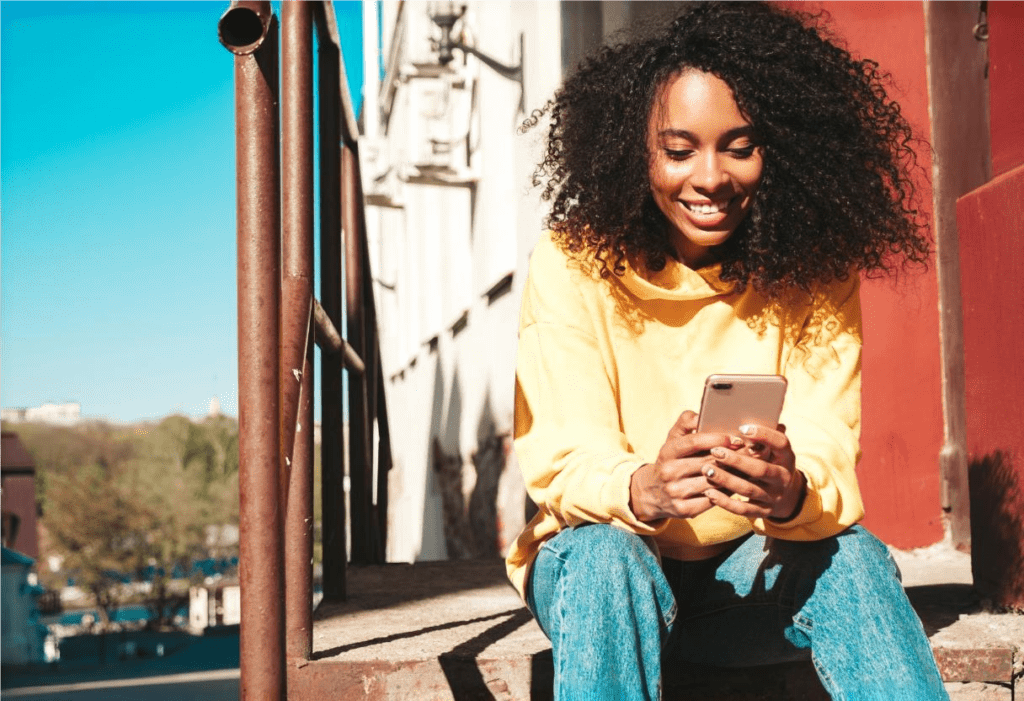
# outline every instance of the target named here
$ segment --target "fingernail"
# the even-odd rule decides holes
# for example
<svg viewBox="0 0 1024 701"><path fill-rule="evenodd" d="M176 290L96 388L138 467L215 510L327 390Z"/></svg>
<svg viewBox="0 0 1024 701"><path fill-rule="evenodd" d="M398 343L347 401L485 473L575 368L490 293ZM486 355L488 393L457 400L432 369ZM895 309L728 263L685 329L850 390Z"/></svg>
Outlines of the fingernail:
<svg viewBox="0 0 1024 701"><path fill-rule="evenodd" d="M754 434L756 429L755 425L748 424L740 426L740 432L745 435L749 436Z"/></svg>
<svg viewBox="0 0 1024 701"><path fill-rule="evenodd" d="M705 473L706 477L711 478L715 477L715 469L713 468L708 468Z"/></svg>
<svg viewBox="0 0 1024 701"><path fill-rule="evenodd" d="M730 436L730 443L735 446L739 446L744 445L743 439L737 436Z"/></svg>
<svg viewBox="0 0 1024 701"><path fill-rule="evenodd" d="M711 454L718 458L722 458L726 457L726 450L721 447L716 447L711 449Z"/></svg>

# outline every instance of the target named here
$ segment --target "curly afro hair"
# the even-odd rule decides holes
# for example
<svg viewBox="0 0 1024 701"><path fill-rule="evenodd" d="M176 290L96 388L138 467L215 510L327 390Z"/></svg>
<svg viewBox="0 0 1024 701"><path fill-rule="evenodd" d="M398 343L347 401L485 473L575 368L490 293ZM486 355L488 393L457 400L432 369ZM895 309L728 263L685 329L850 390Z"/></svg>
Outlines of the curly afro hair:
<svg viewBox="0 0 1024 701"><path fill-rule="evenodd" d="M735 282L739 291L750 285L772 300L797 287L806 291L859 271L882 274L908 262L926 264L930 251L926 220L917 209L911 173L917 168L911 128L885 89L889 79L872 60L858 60L828 39L819 17L791 13L764 3L694 3L658 32L605 47L583 62L546 107L527 122L535 124L545 110L551 113L546 153L533 178L551 205L548 223L560 245L571 253L596 258L603 276L623 274L627 258L641 259L650 270L661 270L672 253L665 219L652 198L649 179L648 122L660 87L683 70L694 69L716 75L730 87L740 110L752 124L763 153L763 175L750 214L728 240L713 252L722 265L721 280Z"/></svg>

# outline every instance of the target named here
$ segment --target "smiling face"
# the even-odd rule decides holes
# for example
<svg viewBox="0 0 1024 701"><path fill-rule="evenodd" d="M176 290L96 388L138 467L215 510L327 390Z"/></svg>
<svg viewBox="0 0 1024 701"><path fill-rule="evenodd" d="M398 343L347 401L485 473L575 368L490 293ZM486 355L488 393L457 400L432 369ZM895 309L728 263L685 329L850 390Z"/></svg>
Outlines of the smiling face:
<svg viewBox="0 0 1024 701"><path fill-rule="evenodd" d="M725 242L750 211L762 175L763 154L755 139L753 127L741 113L727 84L713 75L690 69L669 79L660 89L652 109L648 133L649 177L653 199L668 221L670 237L679 258L692 269L712 261L711 248Z"/></svg>

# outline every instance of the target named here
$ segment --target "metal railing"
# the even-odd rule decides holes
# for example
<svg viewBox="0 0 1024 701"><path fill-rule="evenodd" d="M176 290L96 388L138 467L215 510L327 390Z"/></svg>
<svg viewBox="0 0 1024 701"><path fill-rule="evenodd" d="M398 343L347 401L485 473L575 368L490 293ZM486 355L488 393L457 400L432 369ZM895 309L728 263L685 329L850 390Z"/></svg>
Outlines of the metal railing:
<svg viewBox="0 0 1024 701"><path fill-rule="evenodd" d="M219 41L235 55L240 476L241 698L285 698L288 660L309 660L312 648L313 470L313 342L321 346L321 455L323 590L325 600L343 600L346 595L346 513L343 458L342 369L348 369L348 470L350 481L351 560L357 563L384 562L390 445L368 257L357 145L358 130L346 82L334 10L331 3L287 1L281 3L280 46L278 21L268 2L234 1L218 23ZM313 295L314 235L314 122L319 129L320 301ZM314 32L317 46L317 114L314 120L313 54ZM344 299L347 340L339 334ZM375 425L379 439L375 472L373 442Z"/></svg>

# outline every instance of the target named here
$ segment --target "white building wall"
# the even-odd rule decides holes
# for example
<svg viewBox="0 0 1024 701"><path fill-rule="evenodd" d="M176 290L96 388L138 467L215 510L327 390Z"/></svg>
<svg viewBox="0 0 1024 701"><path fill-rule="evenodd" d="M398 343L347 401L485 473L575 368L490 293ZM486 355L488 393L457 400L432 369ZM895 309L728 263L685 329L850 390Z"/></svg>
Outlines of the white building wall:
<svg viewBox="0 0 1024 701"><path fill-rule="evenodd" d="M515 361L519 305L530 253L541 232L545 210L530 178L543 150L544 124L520 135L517 128L532 111L545 105L560 83L565 59L575 64L578 39L563 53L563 16L573 23L584 14L596 37L620 27L628 14L624 3L595 4L583 14L558 2L468 2L455 37L509 66L523 60L523 85L502 77L475 57L457 49L448 70L440 67L429 40L441 36L428 14L429 2L364 2L366 89L364 96L364 137L360 144L370 243L393 452L389 484L387 559L395 562L504 554L524 524L525 490L511 450ZM387 75L377 86L378 31Z"/></svg>

